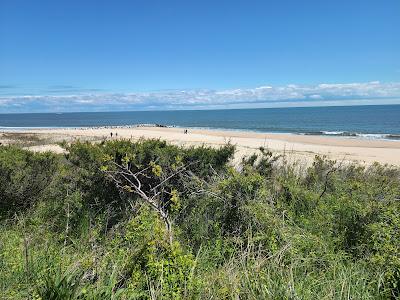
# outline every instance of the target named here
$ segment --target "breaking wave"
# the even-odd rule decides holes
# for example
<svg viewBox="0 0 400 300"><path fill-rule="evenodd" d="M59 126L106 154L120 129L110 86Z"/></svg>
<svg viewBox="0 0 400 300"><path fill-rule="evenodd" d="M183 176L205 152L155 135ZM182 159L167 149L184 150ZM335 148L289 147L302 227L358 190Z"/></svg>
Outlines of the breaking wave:
<svg viewBox="0 0 400 300"><path fill-rule="evenodd" d="M400 134L382 134L362 133L353 132L341 131L314 131L312 132L306 132L301 134L304 135L313 135L332 136L351 137L355 137L367 139L379 139L396 140L400 140Z"/></svg>

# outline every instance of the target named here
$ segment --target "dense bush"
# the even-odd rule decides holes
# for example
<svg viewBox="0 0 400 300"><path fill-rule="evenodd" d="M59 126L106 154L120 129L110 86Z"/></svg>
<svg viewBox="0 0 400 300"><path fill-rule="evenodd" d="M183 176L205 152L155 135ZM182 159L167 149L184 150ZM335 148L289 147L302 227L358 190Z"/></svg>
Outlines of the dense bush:
<svg viewBox="0 0 400 300"><path fill-rule="evenodd" d="M53 179L55 173L58 167L58 159L55 155L48 153L42 154L34 153L11 146L2 146L0 150L0 215L8 214L25 209L36 203L41 196L48 185Z"/></svg>
<svg viewBox="0 0 400 300"><path fill-rule="evenodd" d="M244 158L240 166L229 165L235 149L230 145L217 149L209 147L178 147L159 140L141 140L134 143L122 140L94 144L77 142L67 146L67 155L33 153L13 147L0 147L0 299L292 299L397 299L400 295L400 172L398 168L376 164L368 166L331 161L317 156L310 167L289 162L263 148L257 155ZM136 173L144 193L150 195L156 187L157 207L168 216L172 228L165 227L162 215L128 184Z"/></svg>

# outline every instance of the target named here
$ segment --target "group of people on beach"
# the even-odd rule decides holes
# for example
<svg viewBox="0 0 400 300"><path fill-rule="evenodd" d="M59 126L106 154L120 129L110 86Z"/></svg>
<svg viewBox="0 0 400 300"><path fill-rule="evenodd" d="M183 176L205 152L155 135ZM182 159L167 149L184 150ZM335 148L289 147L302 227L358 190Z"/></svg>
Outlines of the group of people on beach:
<svg viewBox="0 0 400 300"><path fill-rule="evenodd" d="M110 131L110 136L112 139L114 135L116 139L118 137L118 133L116 131L115 133L111 132ZM186 129L184 129L184 134L188 134L188 130Z"/></svg>

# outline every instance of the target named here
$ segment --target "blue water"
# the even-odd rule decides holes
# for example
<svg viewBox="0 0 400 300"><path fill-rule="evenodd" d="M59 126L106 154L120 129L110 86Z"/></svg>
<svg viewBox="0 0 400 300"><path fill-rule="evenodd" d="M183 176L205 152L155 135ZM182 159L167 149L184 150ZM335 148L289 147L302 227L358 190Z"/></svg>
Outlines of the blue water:
<svg viewBox="0 0 400 300"><path fill-rule="evenodd" d="M20 127L24 128L31 127L76 127L99 126L116 126L142 124L160 124L169 126L210 128L215 129L248 130L262 132L271 132L325 135L359 136L377 138L400 139L400 105L384 105L380 106L361 106L327 107L289 108L247 109L228 110L176 111L117 112L66 113L0 114L0 129Z"/></svg>

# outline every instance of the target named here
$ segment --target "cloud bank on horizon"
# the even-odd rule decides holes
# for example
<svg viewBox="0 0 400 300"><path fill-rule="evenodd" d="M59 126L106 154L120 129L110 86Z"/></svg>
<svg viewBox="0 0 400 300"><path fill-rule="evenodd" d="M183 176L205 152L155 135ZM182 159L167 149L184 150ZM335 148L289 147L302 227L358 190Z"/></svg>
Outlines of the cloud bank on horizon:
<svg viewBox="0 0 400 300"><path fill-rule="evenodd" d="M149 92L121 93L89 92L82 92L66 94L20 95L10 96L0 95L0 113L33 112L63 112L96 111L145 110L204 109L239 108L282 107L309 106L387 104L400 104L400 82L388 83L382 83L378 81L360 83L325 83L313 85L300 85L292 84L281 86L261 86L253 88L244 88L220 90L199 89L187 90L170 90ZM2 85L2 90L7 89L8 85Z"/></svg>

